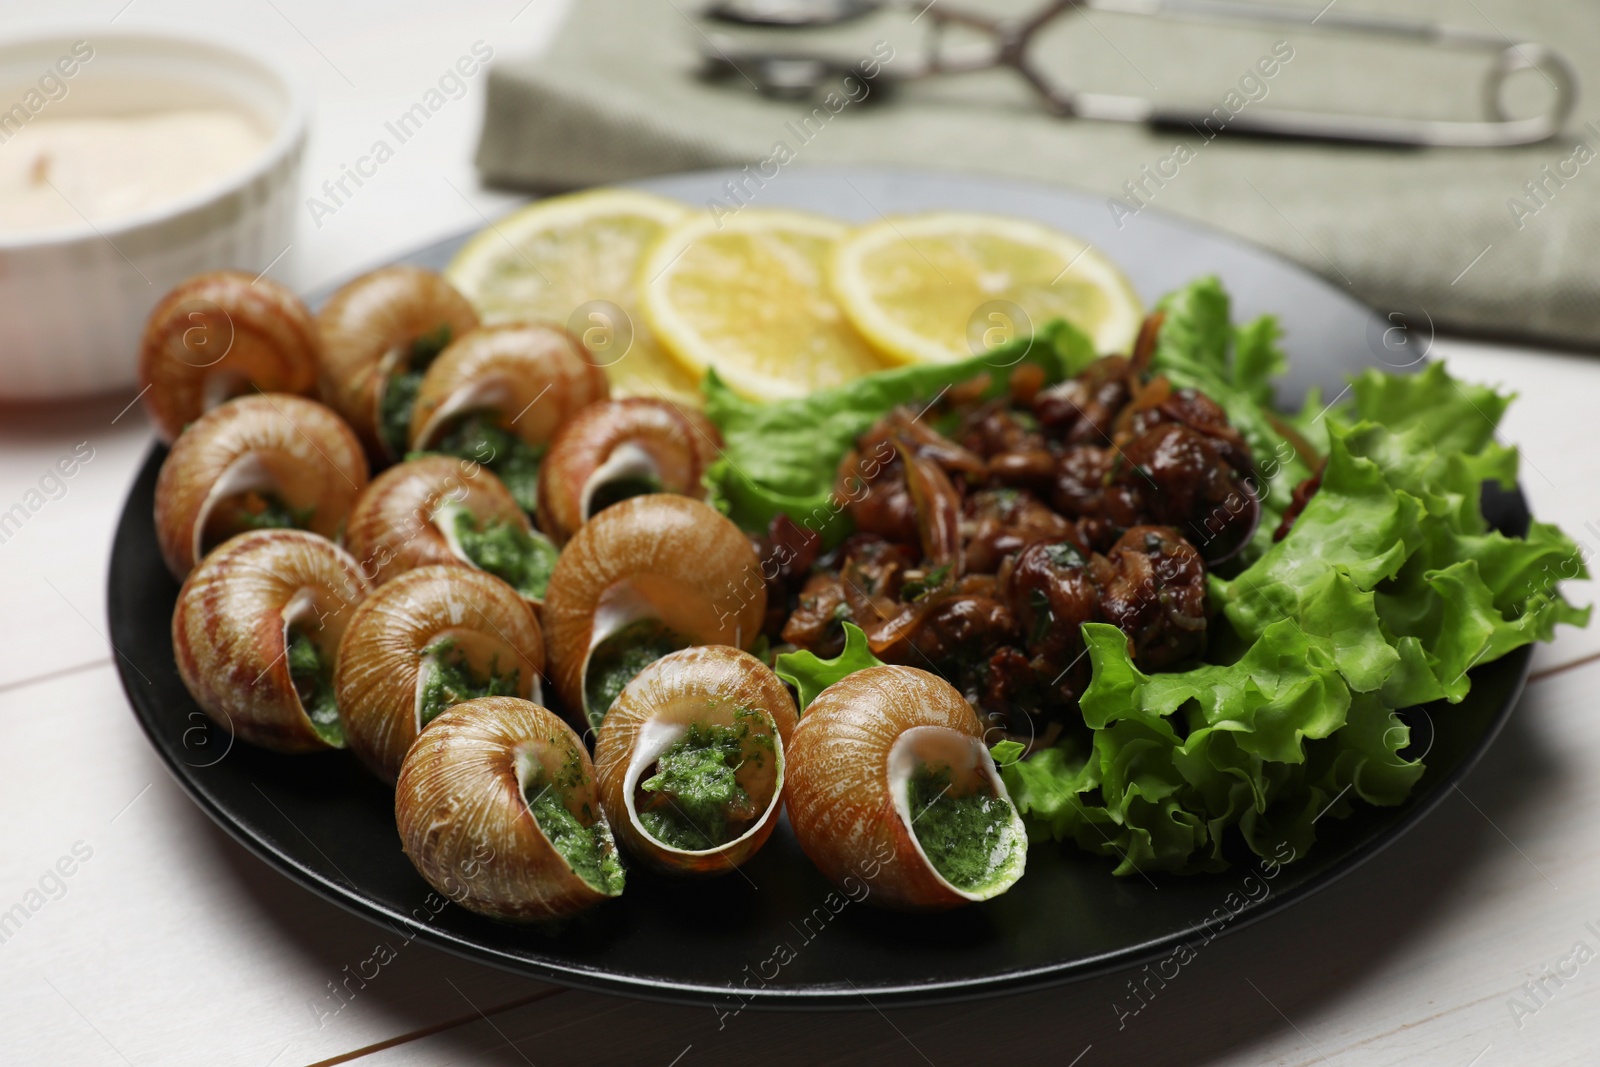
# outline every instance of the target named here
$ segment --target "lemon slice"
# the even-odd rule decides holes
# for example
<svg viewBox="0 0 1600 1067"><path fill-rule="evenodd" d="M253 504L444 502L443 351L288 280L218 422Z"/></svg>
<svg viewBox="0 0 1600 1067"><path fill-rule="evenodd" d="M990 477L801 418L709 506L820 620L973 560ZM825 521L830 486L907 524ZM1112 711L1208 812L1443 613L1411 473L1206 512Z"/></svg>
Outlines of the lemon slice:
<svg viewBox="0 0 1600 1067"><path fill-rule="evenodd" d="M1054 318L1065 318L1087 334L1100 354L1128 351L1140 327L1144 312L1131 284L1110 261L1082 240L1026 220L980 214L939 212L884 220L860 228L840 243L830 264L830 285L854 327L889 356L902 362L939 362L966 358L1019 335L1025 336Z"/></svg>
<svg viewBox="0 0 1600 1067"><path fill-rule="evenodd" d="M655 396L697 406L701 401L697 380L666 354L639 314L635 277L644 249L689 212L677 201L627 189L603 189L538 201L490 225L467 242L445 270L446 277L475 304L485 323L539 319L563 325L583 340L594 361L606 369L615 394Z"/></svg>
<svg viewBox="0 0 1600 1067"><path fill-rule="evenodd" d="M884 361L846 320L827 288L827 261L849 229L838 221L798 212L747 208L731 218L715 219L709 214L695 214L662 236L641 265L639 286L644 317L671 353L695 376L713 367L733 390L753 399L801 396L884 368Z"/></svg>

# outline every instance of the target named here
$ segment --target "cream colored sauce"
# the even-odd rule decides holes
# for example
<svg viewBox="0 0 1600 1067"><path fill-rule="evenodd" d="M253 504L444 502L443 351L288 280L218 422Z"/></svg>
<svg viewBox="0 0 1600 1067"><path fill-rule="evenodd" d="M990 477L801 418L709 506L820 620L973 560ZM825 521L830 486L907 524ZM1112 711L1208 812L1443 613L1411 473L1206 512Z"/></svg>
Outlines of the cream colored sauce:
<svg viewBox="0 0 1600 1067"><path fill-rule="evenodd" d="M223 109L198 109L102 118L36 118L0 145L0 234L85 225L85 219L99 227L181 198L238 171L259 156L269 142L266 133L242 113Z"/></svg>

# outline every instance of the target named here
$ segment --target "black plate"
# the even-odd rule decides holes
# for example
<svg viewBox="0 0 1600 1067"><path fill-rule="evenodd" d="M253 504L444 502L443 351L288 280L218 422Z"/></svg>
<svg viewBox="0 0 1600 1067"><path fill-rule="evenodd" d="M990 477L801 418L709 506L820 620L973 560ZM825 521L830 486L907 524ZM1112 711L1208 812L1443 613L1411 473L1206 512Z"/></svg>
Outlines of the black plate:
<svg viewBox="0 0 1600 1067"><path fill-rule="evenodd" d="M681 1002L842 1007L873 1003L927 1003L1070 981L1171 953L1205 926L1211 934L1232 930L1300 900L1361 864L1419 820L1476 761L1510 713L1525 679L1531 652L1527 647L1474 671L1472 693L1460 705L1412 710L1415 750L1427 752L1427 771L1406 803L1390 809L1362 808L1349 820L1322 825L1314 853L1266 879L1246 868L1203 877L1114 878L1109 861L1067 847L1035 846L1023 881L996 901L935 917L880 912L836 893L805 858L785 826L742 872L688 885L632 871L626 895L554 933L499 924L437 901L400 851L389 791L343 752L289 758L258 750L213 727L187 694L174 665L169 622L178 588L160 560L152 520L153 489L165 449L155 448L132 489L115 538L109 584L109 619L123 682L139 721L179 781L212 818L260 857L307 888L371 921L402 925L441 948L527 975L580 987ZM1219 274L1236 299L1237 319L1272 310L1283 316L1294 372L1291 389L1319 383L1332 397L1345 376L1405 349L1383 343L1389 324L1324 282L1260 250L1192 225L1145 213L1118 232L1101 200L1043 186L967 176L853 169L784 173L760 192L760 204L796 206L854 219L943 207L1025 214L1086 236L1123 266L1147 300L1201 273ZM711 173L638 183L697 205L720 195L731 173ZM1520 492L1486 495L1486 512L1506 532L1524 533L1529 516ZM406 261L441 267L461 239L425 249Z"/></svg>

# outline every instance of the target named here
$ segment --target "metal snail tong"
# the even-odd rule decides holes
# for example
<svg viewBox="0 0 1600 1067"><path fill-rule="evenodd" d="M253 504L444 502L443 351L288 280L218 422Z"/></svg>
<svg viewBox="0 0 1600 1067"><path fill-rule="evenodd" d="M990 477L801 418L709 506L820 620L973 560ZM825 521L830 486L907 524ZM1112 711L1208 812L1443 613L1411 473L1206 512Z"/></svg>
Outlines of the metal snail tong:
<svg viewBox="0 0 1600 1067"><path fill-rule="evenodd" d="M1559 51L1539 43L1510 40L1503 35L1432 22L1337 11L1214 0L1052 0L1028 16L1010 20L922 0L722 0L706 16L722 23L790 29L828 26L880 11L905 11L929 28L920 64L899 64L879 76L898 83L1001 68L1015 71L1032 88L1048 111L1060 117L1201 129L1213 113L1202 106L1164 104L1142 97L1074 90L1061 85L1056 74L1042 66L1031 47L1036 38L1060 18L1079 10L1192 21L1266 25L1415 42L1428 47L1485 53L1493 59L1481 88L1486 118L1468 121L1258 107L1230 116L1225 132L1257 136L1422 147L1488 148L1537 143L1556 137L1577 102L1579 80L1569 60ZM819 53L741 47L726 37L706 38L704 57L708 73L734 75L729 84L749 83L766 95L789 99L806 99L852 70ZM1503 90L1512 73L1536 70L1555 92L1542 114L1514 118L1505 106ZM945 34L953 27L987 39L972 48L951 48Z"/></svg>

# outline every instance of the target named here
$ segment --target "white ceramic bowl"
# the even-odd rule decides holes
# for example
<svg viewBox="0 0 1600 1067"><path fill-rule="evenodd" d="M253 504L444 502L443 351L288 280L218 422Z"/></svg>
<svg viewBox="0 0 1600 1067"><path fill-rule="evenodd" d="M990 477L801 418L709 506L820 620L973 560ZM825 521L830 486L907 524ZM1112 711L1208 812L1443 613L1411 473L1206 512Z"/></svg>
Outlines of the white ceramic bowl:
<svg viewBox="0 0 1600 1067"><path fill-rule="evenodd" d="M286 68L231 45L176 34L99 29L42 34L0 44L0 133L14 104L30 117L90 117L198 107L234 107L255 118L271 135L268 144L250 165L214 184L151 209L96 226L85 222L67 228L0 234L0 400L55 398L124 389L137 380L137 349L145 318L157 300L181 280L200 271L227 267L260 273L290 244L307 123L307 96L298 77ZM65 78L56 63L85 41L94 53ZM47 72L55 99L35 93ZM35 113L28 110L29 101L44 101Z"/></svg>

